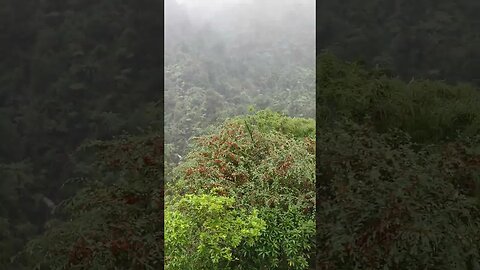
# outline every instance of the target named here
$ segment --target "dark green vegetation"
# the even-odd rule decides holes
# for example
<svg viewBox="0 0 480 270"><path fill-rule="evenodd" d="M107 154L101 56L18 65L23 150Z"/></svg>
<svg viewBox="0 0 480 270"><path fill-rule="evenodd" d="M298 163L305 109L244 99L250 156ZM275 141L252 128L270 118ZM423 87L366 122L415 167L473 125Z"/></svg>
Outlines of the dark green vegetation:
<svg viewBox="0 0 480 270"><path fill-rule="evenodd" d="M137 127L162 129L161 111L155 104L162 96L162 86L161 69L162 65L161 36L163 23L161 16L163 2L151 0L130 1L118 0L90 1L65 0L57 1L22 0L0 0L0 129L0 254L0 269L22 269L18 262L12 264L9 258L22 249L27 240L42 232L46 225L46 221L52 217L51 202L56 205L77 191L77 185L62 185L68 178L87 175L93 168L73 159L72 153L85 139L108 139L124 130L132 134L140 134Z"/></svg>
<svg viewBox="0 0 480 270"><path fill-rule="evenodd" d="M365 1L347 0L343 1L331 0L318 1L317 26L317 52L327 48L342 59L351 60L363 60L370 66L378 65L389 70L407 80L413 78L429 78L449 81L454 83L464 81L480 85L480 78L478 74L480 67L480 43L478 11L480 7L480 2L475 0L460 0L456 1L440 0L369 0Z"/></svg>
<svg viewBox="0 0 480 270"><path fill-rule="evenodd" d="M434 81L413 81L406 83L386 75L380 70L366 69L358 64L341 62L330 54L322 54L317 65L317 148L318 156L317 171L320 188L317 199L318 250L317 259L317 269L480 269L480 207L479 203L480 159L480 92L468 85L450 85Z"/></svg>
<svg viewBox="0 0 480 270"><path fill-rule="evenodd" d="M480 45L478 11L480 2L472 0L449 1L441 0L343 1L327 0L318 2L317 25L317 52L327 49L342 60L357 61L357 63L346 63L324 53L317 63L317 178L319 189L317 196L317 217L318 233L317 269L436 269L479 269L480 235L479 189L480 179L480 95L479 91Z"/></svg>

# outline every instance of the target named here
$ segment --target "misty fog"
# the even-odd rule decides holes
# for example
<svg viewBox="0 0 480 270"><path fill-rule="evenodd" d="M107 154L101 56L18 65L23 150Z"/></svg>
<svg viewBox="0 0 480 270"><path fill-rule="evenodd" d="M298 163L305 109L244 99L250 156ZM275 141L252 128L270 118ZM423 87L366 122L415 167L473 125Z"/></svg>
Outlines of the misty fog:
<svg viewBox="0 0 480 270"><path fill-rule="evenodd" d="M257 109L268 108L291 116L314 117L315 107L315 1L311 0L227 0L166 0L165 7L165 137L167 147L167 161L178 161L178 155L183 156L186 152L189 138L205 131L208 126L218 123L228 117L247 113L249 105L253 105Z"/></svg>

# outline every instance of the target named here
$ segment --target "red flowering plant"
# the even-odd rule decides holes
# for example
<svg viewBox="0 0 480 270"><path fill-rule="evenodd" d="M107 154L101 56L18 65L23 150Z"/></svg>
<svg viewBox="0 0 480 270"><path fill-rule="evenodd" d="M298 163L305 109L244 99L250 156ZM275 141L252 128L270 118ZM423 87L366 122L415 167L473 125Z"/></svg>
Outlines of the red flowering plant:
<svg viewBox="0 0 480 270"><path fill-rule="evenodd" d="M315 125L313 120L287 117L270 111L261 111L252 115L234 118L227 121L215 133L197 138L184 162L173 170L172 177L166 188L166 215L172 217L181 215L185 221L189 213L180 211L178 205L186 196L213 196L230 198L234 200L229 211L246 211L254 214L266 225L252 242L239 243L233 246L223 246L231 251L231 256L213 264L211 260L196 260L199 256L199 247L205 247L208 238L197 237L193 233L192 239L200 239L192 246L192 242L178 243L176 234L166 236L166 269L189 269L200 262L214 269L307 269L312 258L315 229L314 213L315 207ZM177 220L166 218L166 226L187 226ZM191 259L178 266L181 251L188 253ZM182 228L171 227L165 230L175 232ZM199 235L206 230L198 227ZM246 221L251 219L243 214ZM218 246L210 245L212 250ZM248 225L253 226L258 223Z"/></svg>

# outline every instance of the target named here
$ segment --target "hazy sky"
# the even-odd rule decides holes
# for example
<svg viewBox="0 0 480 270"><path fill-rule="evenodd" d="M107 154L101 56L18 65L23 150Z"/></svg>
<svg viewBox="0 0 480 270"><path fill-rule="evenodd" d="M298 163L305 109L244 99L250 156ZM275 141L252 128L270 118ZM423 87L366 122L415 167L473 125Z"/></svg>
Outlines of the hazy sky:
<svg viewBox="0 0 480 270"><path fill-rule="evenodd" d="M245 2L249 2L252 0L175 0L179 3L189 5L216 5L221 4L226 2L233 3Z"/></svg>
<svg viewBox="0 0 480 270"><path fill-rule="evenodd" d="M285 13L286 10L296 9L300 9L305 5L314 7L310 10L314 13L315 9L315 0L174 0L178 3L186 7L190 16L208 20L219 21L217 17L218 15L222 16L224 15L231 16L228 14L232 11L236 13L241 9L236 9L242 6L249 6L250 8L255 7L253 17L271 16L275 14ZM307 17L311 15L310 13Z"/></svg>

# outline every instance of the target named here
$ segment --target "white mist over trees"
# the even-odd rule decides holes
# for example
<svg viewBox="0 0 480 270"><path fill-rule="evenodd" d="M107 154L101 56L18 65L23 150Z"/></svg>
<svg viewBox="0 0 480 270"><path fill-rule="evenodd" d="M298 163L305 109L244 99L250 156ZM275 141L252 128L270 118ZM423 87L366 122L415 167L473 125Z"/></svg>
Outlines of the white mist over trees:
<svg viewBox="0 0 480 270"><path fill-rule="evenodd" d="M315 1L310 0L254 1L236 0L222 1L166 0L165 7L165 137L168 146L167 161L176 162L176 154L185 155L188 139L203 132L205 128L228 117L246 113L249 106L254 105L256 109L270 108L290 116L313 117L315 110Z"/></svg>

